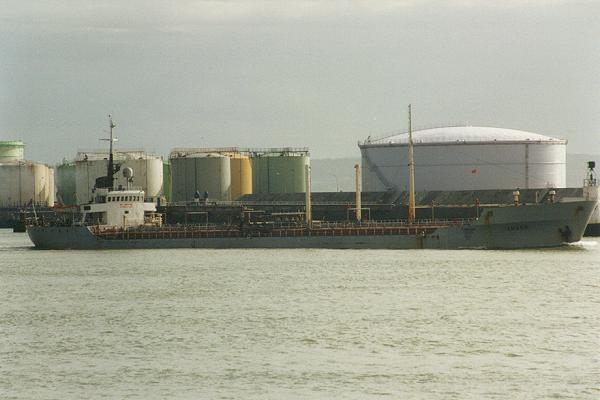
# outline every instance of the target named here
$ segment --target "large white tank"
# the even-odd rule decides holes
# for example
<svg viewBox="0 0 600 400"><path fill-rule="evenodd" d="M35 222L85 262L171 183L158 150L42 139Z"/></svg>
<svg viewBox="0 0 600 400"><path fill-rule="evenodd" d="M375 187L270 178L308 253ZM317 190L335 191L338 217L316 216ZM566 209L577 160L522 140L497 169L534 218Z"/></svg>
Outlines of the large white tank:
<svg viewBox="0 0 600 400"><path fill-rule="evenodd" d="M14 161L10 162L0 163L0 207L9 207L26 206L32 202L40 206L53 206L54 202L54 180L53 169L44 164L27 161Z"/></svg>
<svg viewBox="0 0 600 400"><path fill-rule="evenodd" d="M148 199L154 199L162 194L163 184L163 164L162 157L149 154L142 151L121 151L113 153L116 164L120 164L122 169L126 167L132 168L134 173L133 178L132 187L144 190L145 194ZM75 163L75 175L76 197L77 204L89 202L93 196L92 191L95 185L96 179L106 175L108 160L108 154L104 152L78 152ZM120 171L115 174L115 186L127 187L127 182Z"/></svg>
<svg viewBox="0 0 600 400"><path fill-rule="evenodd" d="M55 179L57 199L58 202L65 205L73 205L77 204L76 199L76 167L75 162L69 162L65 160L61 163L55 166Z"/></svg>
<svg viewBox="0 0 600 400"><path fill-rule="evenodd" d="M415 170L415 191L443 190L469 190L566 187L566 140L518 130L484 127L459 126L429 129L413 131ZM362 157L362 183L364 191L399 191L406 190L408 186L408 133L401 133L378 139L368 139L359 143Z"/></svg>
<svg viewBox="0 0 600 400"><path fill-rule="evenodd" d="M214 200L231 200L231 177L230 158L218 153L191 152L185 153L172 153L170 158L172 183L172 200L176 202L179 201L193 201L198 191L203 198L207 191L209 199Z"/></svg>

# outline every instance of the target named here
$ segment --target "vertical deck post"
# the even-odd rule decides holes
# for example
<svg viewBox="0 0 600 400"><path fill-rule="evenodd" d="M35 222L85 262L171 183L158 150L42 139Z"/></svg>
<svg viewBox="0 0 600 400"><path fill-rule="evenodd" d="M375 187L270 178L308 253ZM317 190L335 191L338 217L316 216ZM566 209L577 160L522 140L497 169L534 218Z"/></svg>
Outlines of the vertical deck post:
<svg viewBox="0 0 600 400"><path fill-rule="evenodd" d="M355 188L356 192L355 196L355 210L356 220L361 223L362 217L362 206L361 191L362 193L361 184L361 172L360 167L357 163L355 166Z"/></svg>
<svg viewBox="0 0 600 400"><path fill-rule="evenodd" d="M307 164L305 167L306 189L305 196L305 214L307 226L311 229L312 223L312 214L311 191L311 167Z"/></svg>
<svg viewBox="0 0 600 400"><path fill-rule="evenodd" d="M415 204L415 194L414 181L415 177L414 160L414 153L412 135L412 125L411 104L409 104L408 109L408 136L409 134L408 148L409 164L408 162L409 174L409 199L408 218L408 222L411 223L415 220L416 215Z"/></svg>

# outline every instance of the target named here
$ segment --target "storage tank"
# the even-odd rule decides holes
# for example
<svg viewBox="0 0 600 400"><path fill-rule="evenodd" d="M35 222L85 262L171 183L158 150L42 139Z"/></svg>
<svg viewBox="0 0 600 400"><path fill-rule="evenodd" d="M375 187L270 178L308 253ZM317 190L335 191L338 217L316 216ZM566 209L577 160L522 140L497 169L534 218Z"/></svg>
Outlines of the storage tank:
<svg viewBox="0 0 600 400"><path fill-rule="evenodd" d="M305 166L309 164L309 159L308 154L296 154L284 152L269 152L271 153L257 154L252 157L253 193L297 193L306 191L305 170Z"/></svg>
<svg viewBox="0 0 600 400"><path fill-rule="evenodd" d="M231 200L231 178L230 161L229 157L216 153L191 152L189 153L172 153L170 160L172 176L172 199L174 202L181 201L193 201L197 191L203 199L205 192L208 192L208 196L210 200Z"/></svg>
<svg viewBox="0 0 600 400"><path fill-rule="evenodd" d="M121 151L113 153L115 164L119 164L122 169L126 167L132 168L134 172L132 186L145 191L146 199L154 201L163 194L163 162L162 157L153 155L142 151ZM76 195L78 204L89 202L93 196L92 191L95 185L96 178L101 177L106 175L108 160L108 154L105 152L79 152L76 157L75 166ZM120 172L115 173L115 185L124 187L128 186L126 180Z"/></svg>
<svg viewBox="0 0 600 400"><path fill-rule="evenodd" d="M163 195L164 195L167 202L171 201L172 197L172 185L171 172L171 168L170 164L168 160L164 160L163 163Z"/></svg>
<svg viewBox="0 0 600 400"><path fill-rule="evenodd" d="M52 169L44 164L27 161L14 161L12 162L0 163L0 192L0 207L19 207L26 206L32 202L40 206L53 206L54 202L54 178Z"/></svg>
<svg viewBox="0 0 600 400"><path fill-rule="evenodd" d="M415 190L420 191L443 190L469 190L566 187L566 140L518 130L486 127L458 126L413 131L415 170ZM359 143L362 157L362 183L364 191L402 191L408 188L408 133L400 133L377 139L368 139Z"/></svg>
<svg viewBox="0 0 600 400"><path fill-rule="evenodd" d="M24 143L21 141L0 141L0 163L15 161L20 161L24 160Z"/></svg>
<svg viewBox="0 0 600 400"><path fill-rule="evenodd" d="M252 170L252 164L249 157L238 153L227 154L230 158L231 184L231 200L237 200L240 196L253 193Z"/></svg>
<svg viewBox="0 0 600 400"><path fill-rule="evenodd" d="M64 160L55 167L55 178L56 184L57 202L64 205L77 205L76 196L76 167L75 162L71 162Z"/></svg>

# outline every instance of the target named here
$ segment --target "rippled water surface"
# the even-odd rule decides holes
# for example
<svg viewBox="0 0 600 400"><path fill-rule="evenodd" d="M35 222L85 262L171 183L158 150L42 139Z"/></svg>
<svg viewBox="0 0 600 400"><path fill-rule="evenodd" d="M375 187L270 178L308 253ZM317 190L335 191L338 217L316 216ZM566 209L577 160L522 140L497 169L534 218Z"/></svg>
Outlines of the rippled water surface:
<svg viewBox="0 0 600 400"><path fill-rule="evenodd" d="M214 250L34 251L26 235L0 230L0 398L37 399L128 398L251 399L354 399L377 398L429 399L600 398L600 240L586 240L578 245L555 250L483 251Z"/></svg>

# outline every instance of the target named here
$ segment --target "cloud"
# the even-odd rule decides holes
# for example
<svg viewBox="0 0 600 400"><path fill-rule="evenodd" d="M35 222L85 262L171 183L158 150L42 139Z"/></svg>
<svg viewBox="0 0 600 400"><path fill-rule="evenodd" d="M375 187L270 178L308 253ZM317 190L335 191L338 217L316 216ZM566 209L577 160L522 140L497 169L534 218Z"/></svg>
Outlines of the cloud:
<svg viewBox="0 0 600 400"><path fill-rule="evenodd" d="M140 31L180 31L191 30L202 25L214 23L243 23L311 21L334 21L342 18L357 19L390 16L416 9L426 10L443 7L458 8L462 7L475 8L517 8L557 5L570 2L566 0L508 0L500 1L478 0L371 0L243 0L175 0L171 1L155 0L131 0L126 2L118 0L73 1L65 0L39 1L10 1L4 6L0 20L5 29L38 29L65 31L73 30Z"/></svg>

